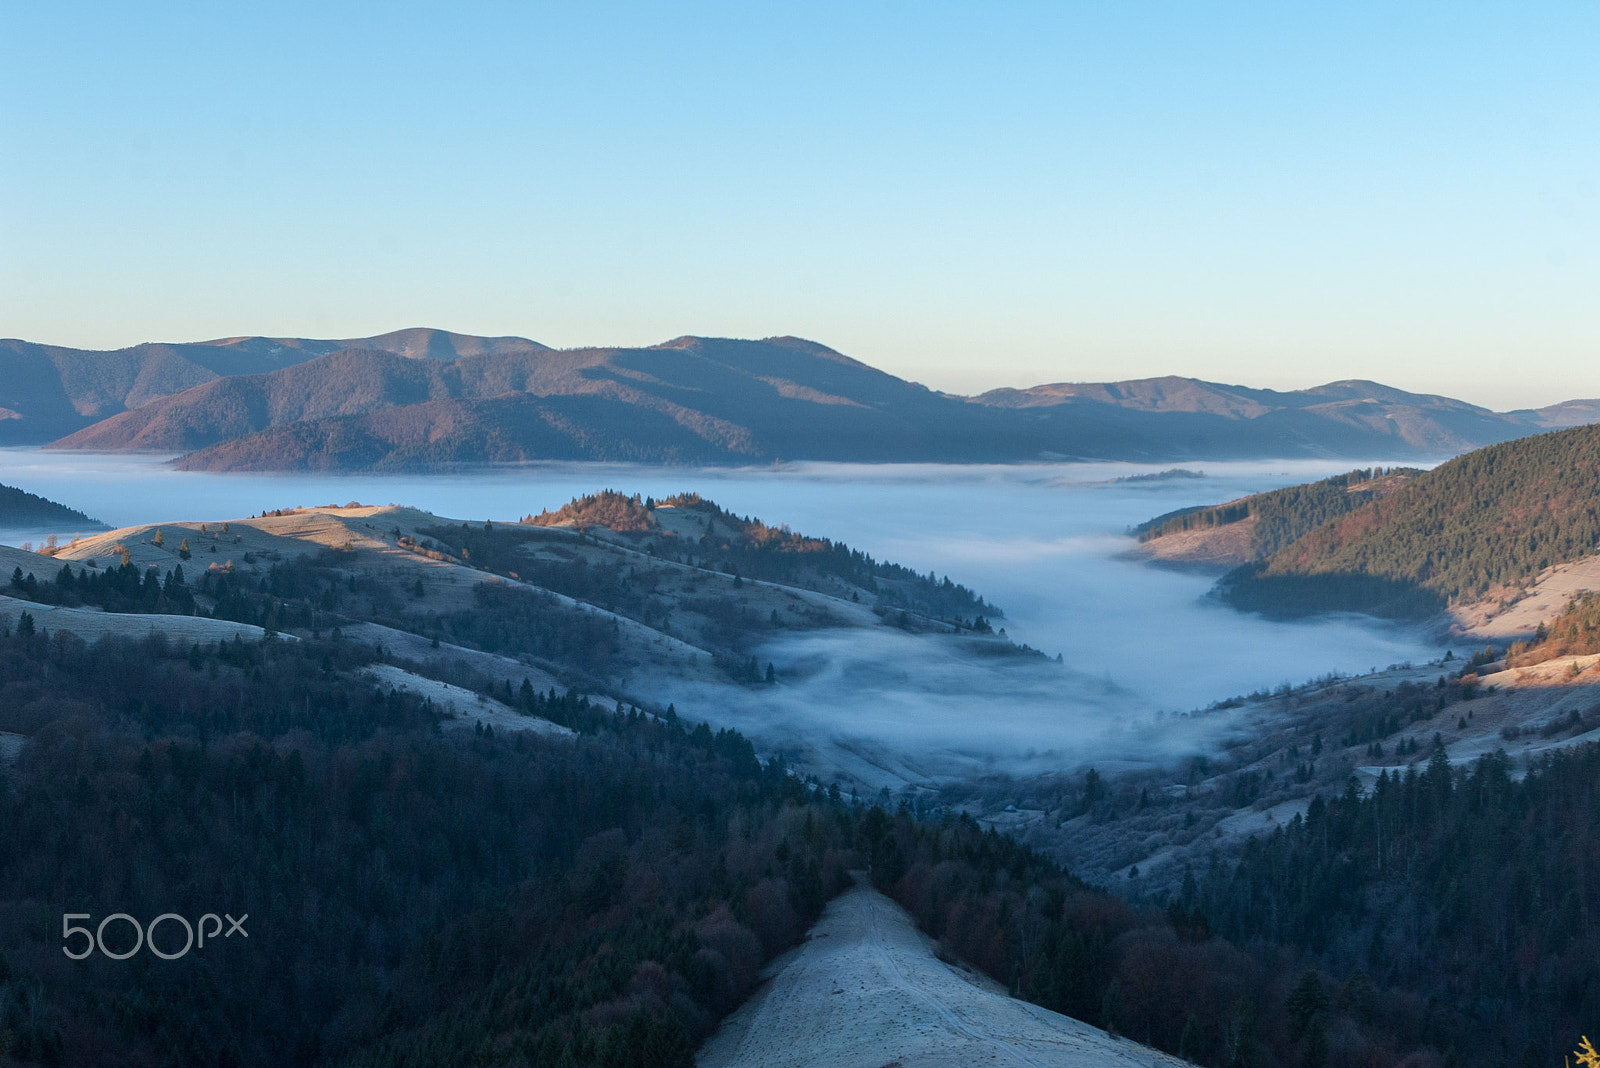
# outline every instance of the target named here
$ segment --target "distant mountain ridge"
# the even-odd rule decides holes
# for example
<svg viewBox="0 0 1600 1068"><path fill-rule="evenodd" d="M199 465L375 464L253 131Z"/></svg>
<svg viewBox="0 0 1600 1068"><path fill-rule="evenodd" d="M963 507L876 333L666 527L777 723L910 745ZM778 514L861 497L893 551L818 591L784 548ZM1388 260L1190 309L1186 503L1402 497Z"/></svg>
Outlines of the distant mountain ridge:
<svg viewBox="0 0 1600 1068"><path fill-rule="evenodd" d="M184 454L180 467L211 470L412 469L479 462L568 459L717 464L804 460L879 462L1011 462L1054 459L1179 460L1267 457L1438 458L1553 427L1600 419L1600 401L1573 401L1539 410L1501 413L1442 396L1410 393L1372 382L1343 381L1299 391L1261 390L1172 376L1115 383L1059 383L965 397L931 391L810 341L791 337L744 340L685 336L652 347L553 349L522 337L483 338L420 328L343 341L252 337L91 353L20 342L0 342L0 444L44 444L68 449L169 451Z"/></svg>
<svg viewBox="0 0 1600 1068"><path fill-rule="evenodd" d="M524 338L483 338L417 327L361 339L329 340L294 338L239 337L189 343L146 343L115 350L83 350L10 339L0 340L0 445L45 443L112 416L216 379L274 371L349 347L373 348L412 358L454 359L464 355L547 350L545 346Z"/></svg>

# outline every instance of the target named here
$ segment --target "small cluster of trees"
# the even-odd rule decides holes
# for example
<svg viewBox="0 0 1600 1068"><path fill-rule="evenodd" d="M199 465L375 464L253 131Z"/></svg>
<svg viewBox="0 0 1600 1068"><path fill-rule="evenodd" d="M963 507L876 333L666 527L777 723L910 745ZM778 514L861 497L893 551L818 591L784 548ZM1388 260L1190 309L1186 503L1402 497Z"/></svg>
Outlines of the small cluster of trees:
<svg viewBox="0 0 1600 1068"><path fill-rule="evenodd" d="M1506 667L1539 662L1562 656L1600 653L1600 596L1586 592L1573 600L1559 616L1548 624L1541 623L1532 641L1514 642L1507 651Z"/></svg>
<svg viewBox="0 0 1600 1068"><path fill-rule="evenodd" d="M91 605L115 612L194 614L196 609L193 593L188 587L181 564L163 574L158 568L139 568L125 561L117 566L95 569L84 566L75 571L69 563L64 563L56 575L41 581L31 572L25 575L18 566L13 572L8 585L12 595L37 603L67 606Z"/></svg>
<svg viewBox="0 0 1600 1068"><path fill-rule="evenodd" d="M598 493L576 497L554 513L547 509L536 516L526 516L520 521L526 525L549 526L571 523L581 529L591 526L598 526L620 533L640 533L655 529L657 524L652 514L654 502L642 499L638 493L631 496L607 488Z"/></svg>

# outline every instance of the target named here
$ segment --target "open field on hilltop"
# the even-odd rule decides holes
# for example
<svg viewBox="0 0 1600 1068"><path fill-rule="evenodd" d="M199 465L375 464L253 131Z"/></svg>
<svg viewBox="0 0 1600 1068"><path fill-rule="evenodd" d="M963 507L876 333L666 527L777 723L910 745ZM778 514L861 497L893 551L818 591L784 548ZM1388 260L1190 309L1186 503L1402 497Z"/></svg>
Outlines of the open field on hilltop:
<svg viewBox="0 0 1600 1068"><path fill-rule="evenodd" d="M452 725L458 728L475 727L491 727L497 731L528 731L555 736L571 736L574 731L539 717L525 715L502 703L477 692L410 672L391 664L377 664L368 667L362 674L383 686L430 700L450 718Z"/></svg>
<svg viewBox="0 0 1600 1068"><path fill-rule="evenodd" d="M55 633L67 631L90 643L106 636L139 637L154 634L163 634L173 641L182 643L230 641L236 636L246 641L258 641L264 637L264 628L244 623L199 617L149 613L109 613L96 610L44 605L0 594L0 616L9 617L8 628L15 627L24 611L32 615L36 627ZM297 640L293 635L283 635L289 641Z"/></svg>

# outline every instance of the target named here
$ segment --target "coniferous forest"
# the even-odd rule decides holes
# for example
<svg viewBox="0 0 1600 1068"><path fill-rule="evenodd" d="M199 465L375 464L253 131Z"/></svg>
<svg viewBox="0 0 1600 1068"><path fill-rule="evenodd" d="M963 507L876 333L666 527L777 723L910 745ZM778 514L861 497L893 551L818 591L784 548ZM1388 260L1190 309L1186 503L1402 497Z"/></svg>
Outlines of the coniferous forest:
<svg viewBox="0 0 1600 1068"><path fill-rule="evenodd" d="M1272 490L1215 506L1189 508L1158 517L1136 527L1133 531L1143 542L1175 533L1222 526L1254 518L1250 534L1250 552L1256 559L1267 557L1331 520L1347 514L1388 493L1392 493L1422 471L1412 468L1370 468L1355 470L1315 482Z"/></svg>
<svg viewBox="0 0 1600 1068"><path fill-rule="evenodd" d="M878 869L880 881L940 941L1029 999L1209 1066L1545 1066L1559 1063L1600 1016L1600 745L1547 758L1519 782L1502 753L1490 754L1468 768L1452 768L1441 751L1422 770L1380 779L1374 790L1314 799L1306 816L1185 878L1181 891L1150 902L1128 903L1091 890L1012 841L969 824L936 827L901 815L888 829L894 863Z"/></svg>
<svg viewBox="0 0 1600 1068"><path fill-rule="evenodd" d="M375 655L341 642L225 643L181 649L156 640L83 642L43 631L0 638L0 729L27 732L33 740L0 783L0 1049L19 1064L390 1064L487 1063L685 1065L700 1037L751 988L760 963L795 940L844 880L852 817L776 763L761 764L743 737L527 688L517 699L523 710L572 725L575 737L441 728L441 713L424 700L356 681L347 673ZM249 914L247 932L169 961L141 951L124 961L63 955L62 914L90 913L92 924L121 911L145 923L159 915ZM130 948L132 928L114 926L103 933L113 953ZM175 953L183 936L171 920L161 933Z"/></svg>
<svg viewBox="0 0 1600 1068"><path fill-rule="evenodd" d="M1397 618L1422 618L1452 603L1515 587L1537 576L1545 568L1595 552L1600 541L1600 426L1591 425L1532 436L1469 452L1405 482L1398 490L1322 525L1256 563L1243 566L1222 580L1222 596L1241 609L1290 616L1322 611L1350 610Z"/></svg>
<svg viewBox="0 0 1600 1068"><path fill-rule="evenodd" d="M452 727L428 701L353 676L377 652L331 639L170 645L160 638L84 642L42 630L0 638L0 728L33 738L0 784L0 1041L17 1064L689 1065L696 1044L751 990L761 963L796 941L854 867L864 867L954 954L988 971L1019 995L1208 1065L1549 1064L1600 1011L1600 850L1600 747L1552 758L1516 782L1498 755L1459 770L1437 755L1424 771L1314 802L1305 818L1186 879L1181 893L1134 903L1080 883L1041 855L964 817L915 804L869 807L761 760L736 733L525 687L512 702L575 731L570 737ZM215 940L182 958L70 959L62 952L62 914L113 914L249 914L247 939ZM111 928L106 947L123 953L133 935Z"/></svg>
<svg viewBox="0 0 1600 1068"><path fill-rule="evenodd" d="M90 528L102 528L102 524L79 511L43 497L12 486L0 484L0 527L25 527L49 524L73 524Z"/></svg>

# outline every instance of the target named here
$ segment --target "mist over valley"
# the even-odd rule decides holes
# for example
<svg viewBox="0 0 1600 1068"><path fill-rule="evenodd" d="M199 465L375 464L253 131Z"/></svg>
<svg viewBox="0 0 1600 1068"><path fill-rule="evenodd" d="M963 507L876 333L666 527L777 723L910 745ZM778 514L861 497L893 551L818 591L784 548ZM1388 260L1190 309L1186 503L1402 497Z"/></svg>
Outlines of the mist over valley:
<svg viewBox="0 0 1600 1068"><path fill-rule="evenodd" d="M1600 268L1597 5L1275 5L1271 10L1102 4L480 5L194 5L7 6L0 298L0 1068L1113 1068L1600 1068Z"/></svg>
<svg viewBox="0 0 1600 1068"><path fill-rule="evenodd" d="M760 665L775 664L782 685L753 691L698 677L637 673L628 683L634 696L738 729L816 771L893 787L998 771L1023 775L1108 762L1152 763L1211 748L1230 723L1226 713L1183 716L1220 700L1332 673L1357 673L1401 661L1433 659L1442 652L1419 631L1354 617L1326 617L1285 625L1234 611L1209 596L1213 573L1152 566L1130 555L1129 527L1164 512L1315 478L1344 469L1343 463L1305 460L1208 464L1188 470L1204 477L1147 478L1169 469L1126 464L987 466L794 464L745 469L551 464L485 468L444 478L400 475L213 475L172 471L156 456L123 457L12 449L3 453L9 480L95 512L117 527L203 517L241 517L272 509L349 501L407 504L443 516L506 523L603 487L660 498L691 488L730 511L833 540L969 587L1005 612L990 625L1043 655L1001 658L974 654L969 640L888 630L782 632L752 649ZM10 532L8 542L43 541L43 527Z"/></svg>

